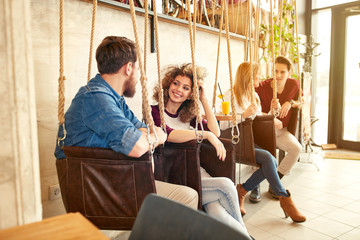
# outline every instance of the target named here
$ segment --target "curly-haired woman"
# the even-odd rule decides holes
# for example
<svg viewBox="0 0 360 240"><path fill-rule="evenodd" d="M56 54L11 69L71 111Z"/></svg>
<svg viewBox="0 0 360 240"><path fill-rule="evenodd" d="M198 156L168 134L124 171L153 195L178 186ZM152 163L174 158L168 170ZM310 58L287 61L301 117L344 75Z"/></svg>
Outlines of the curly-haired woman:
<svg viewBox="0 0 360 240"><path fill-rule="evenodd" d="M193 69L191 64L184 64L180 66L169 66L162 80L162 86L155 86L153 97L155 101L159 102L159 96L164 98L166 129L168 136L167 142L180 143L196 139L194 128L196 124L195 115L195 99L192 91L193 85ZM243 222L238 202L237 192L234 184L230 179L223 177L212 177L201 167L202 199L202 204L205 211L211 216L230 225L234 228L248 235L247 230ZM199 89L199 98L204 109L207 121L203 120L204 134L204 139L207 139L215 148L218 156L220 160L224 160L226 156L226 152L224 146L218 138L220 134L220 130L215 117L208 102L203 85L203 81L206 75L205 69L197 66L196 71ZM152 115L154 119L155 125L160 126L161 121L158 106L152 106ZM163 96L160 96L161 88L163 89Z"/></svg>

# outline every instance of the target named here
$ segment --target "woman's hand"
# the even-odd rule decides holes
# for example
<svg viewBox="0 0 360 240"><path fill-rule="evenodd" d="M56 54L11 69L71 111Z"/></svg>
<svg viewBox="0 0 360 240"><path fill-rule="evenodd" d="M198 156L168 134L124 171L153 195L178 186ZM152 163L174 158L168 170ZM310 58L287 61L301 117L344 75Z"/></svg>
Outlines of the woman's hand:
<svg viewBox="0 0 360 240"><path fill-rule="evenodd" d="M205 99L207 102L207 100L205 92L203 85L203 84L202 80L198 85L199 91L199 98L202 103L203 103Z"/></svg>
<svg viewBox="0 0 360 240"><path fill-rule="evenodd" d="M214 147L215 148L217 153L217 157L222 161L225 161L226 155L226 151L224 146L220 140L212 133L209 131L204 131L204 138L208 140Z"/></svg>
<svg viewBox="0 0 360 240"><path fill-rule="evenodd" d="M256 104L252 104L244 111L243 116L245 118L247 118L253 115L257 112L257 108Z"/></svg>
<svg viewBox="0 0 360 240"><path fill-rule="evenodd" d="M276 129L282 129L283 128L283 124L282 123L279 119L275 118L274 119L274 124Z"/></svg>

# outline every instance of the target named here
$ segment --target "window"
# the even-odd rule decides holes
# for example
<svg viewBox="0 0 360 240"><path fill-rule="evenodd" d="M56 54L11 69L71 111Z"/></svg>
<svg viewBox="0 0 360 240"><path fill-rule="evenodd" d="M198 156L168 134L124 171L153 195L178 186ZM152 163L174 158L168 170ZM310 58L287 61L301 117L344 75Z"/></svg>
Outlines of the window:
<svg viewBox="0 0 360 240"><path fill-rule="evenodd" d="M315 42L321 43L316 49L314 54L321 54L318 56L312 58L313 88L316 92L312 94L313 101L312 110L312 115L319 119L314 125L313 128L312 137L315 143L320 144L327 143L328 121L329 93L329 75L330 61L331 17L331 10L325 10L313 14L313 22L312 31L314 35Z"/></svg>

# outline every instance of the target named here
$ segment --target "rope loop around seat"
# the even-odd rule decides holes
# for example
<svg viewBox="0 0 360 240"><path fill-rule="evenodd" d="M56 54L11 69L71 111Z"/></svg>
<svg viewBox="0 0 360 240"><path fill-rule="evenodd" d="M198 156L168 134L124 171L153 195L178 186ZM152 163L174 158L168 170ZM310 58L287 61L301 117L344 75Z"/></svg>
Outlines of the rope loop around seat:
<svg viewBox="0 0 360 240"><path fill-rule="evenodd" d="M155 141L151 141L150 136L151 133L150 128L151 128L149 124L147 124L147 138L149 145L149 150L151 154L153 154L155 150L158 140L158 138L157 134L155 130L155 125L152 126L154 135L155 137Z"/></svg>
<svg viewBox="0 0 360 240"><path fill-rule="evenodd" d="M198 143L201 143L203 141L204 137L204 130L203 126L202 121L198 122L197 118L196 120L195 129L196 139ZM199 133L198 131L198 127L200 123L201 132Z"/></svg>
<svg viewBox="0 0 360 240"><path fill-rule="evenodd" d="M93 4L92 19L91 31L90 40L89 58L88 69L88 77L87 81L90 81L91 77L91 69L92 61L93 43L94 39L95 25L96 18L97 4L97 0L93 0Z"/></svg>
<svg viewBox="0 0 360 240"><path fill-rule="evenodd" d="M65 127L65 123L59 123L59 127L62 126L63 131L63 135L61 138L58 134L57 139L57 143L58 147L62 148L64 145L64 140L66 139L67 133Z"/></svg>
<svg viewBox="0 0 360 240"><path fill-rule="evenodd" d="M231 135L232 133L232 142L234 145L239 143L240 139L240 132L238 126L238 124L236 124L232 126ZM236 129L237 133L234 133L234 129Z"/></svg>
<svg viewBox="0 0 360 240"><path fill-rule="evenodd" d="M57 136L57 140L59 147L63 147L64 141L66 137L66 131L64 121L65 123L65 109L64 111L65 105L65 82L66 78L64 75L64 57L63 36L63 28L64 4L64 0L60 0L59 13L59 46L59 75L60 75L58 79L58 117L59 125L63 125L64 136L62 137Z"/></svg>

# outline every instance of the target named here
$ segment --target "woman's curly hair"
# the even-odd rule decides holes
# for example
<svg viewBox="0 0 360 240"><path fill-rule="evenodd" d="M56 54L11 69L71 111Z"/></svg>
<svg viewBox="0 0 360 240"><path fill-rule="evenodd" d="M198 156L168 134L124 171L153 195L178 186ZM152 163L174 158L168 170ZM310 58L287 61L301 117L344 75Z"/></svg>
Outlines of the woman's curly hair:
<svg viewBox="0 0 360 240"><path fill-rule="evenodd" d="M169 100L169 88L171 84L177 76L185 76L189 78L192 82L192 89L193 87L193 70L191 62L186 64L182 64L181 66L175 65L168 66L165 70L165 74L162 80L163 97L164 101L164 107ZM179 114L181 122L190 122L195 116L195 102L193 90L190 95L190 99L183 102L179 109ZM199 84L204 81L204 79L206 76L206 69L202 67L196 66L196 70L197 82ZM154 88L153 99L159 103L160 86L156 85Z"/></svg>

